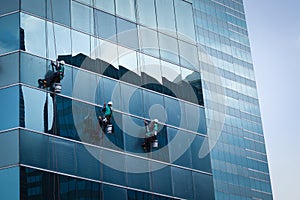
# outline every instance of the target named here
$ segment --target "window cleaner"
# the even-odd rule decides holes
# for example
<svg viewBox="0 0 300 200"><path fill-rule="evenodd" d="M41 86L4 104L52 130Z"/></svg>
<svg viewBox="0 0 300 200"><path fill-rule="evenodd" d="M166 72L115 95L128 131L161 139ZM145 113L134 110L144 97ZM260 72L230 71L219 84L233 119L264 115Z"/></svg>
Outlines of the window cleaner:
<svg viewBox="0 0 300 200"><path fill-rule="evenodd" d="M51 91L56 91L54 92L60 93L62 88L60 83L64 76L64 67L65 63L64 61L60 61L55 64L52 60L51 64L52 70L50 70L46 73L45 78L46 79L39 79L38 82L40 88L50 88Z"/></svg>
<svg viewBox="0 0 300 200"><path fill-rule="evenodd" d="M151 148L157 148L158 146L158 141L157 137L158 129L158 121L159 120L155 119L150 122L146 120L144 120L145 128L146 128L146 132L144 142L142 145L143 149L147 152L150 152Z"/></svg>
<svg viewBox="0 0 300 200"><path fill-rule="evenodd" d="M104 103L102 110L102 111L104 114L104 116L99 116L99 123L104 133L106 132L107 133L113 133L113 126L111 122L112 111L112 107L113 105L112 101L109 101L106 106L106 103Z"/></svg>

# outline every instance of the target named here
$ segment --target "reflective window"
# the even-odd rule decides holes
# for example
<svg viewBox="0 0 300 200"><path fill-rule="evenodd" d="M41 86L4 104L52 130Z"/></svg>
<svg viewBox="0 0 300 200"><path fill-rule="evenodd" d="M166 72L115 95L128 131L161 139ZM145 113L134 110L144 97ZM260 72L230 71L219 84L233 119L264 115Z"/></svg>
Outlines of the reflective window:
<svg viewBox="0 0 300 200"><path fill-rule="evenodd" d="M159 34L159 38L160 54L161 58L168 61L172 62L176 64L179 64L178 44L176 39L163 34Z"/></svg>
<svg viewBox="0 0 300 200"><path fill-rule="evenodd" d="M145 110L145 117L149 119L158 119L159 122L166 122L166 113L165 113L163 97L162 95L151 92L145 91L143 91L144 106Z"/></svg>
<svg viewBox="0 0 300 200"><path fill-rule="evenodd" d="M46 17L46 0L22 0L21 3L21 9L23 10L34 14L40 16L44 18Z"/></svg>
<svg viewBox="0 0 300 200"><path fill-rule="evenodd" d="M138 53L135 51L130 50L126 48L119 46L118 45L119 60L119 64L120 80L130 83L140 86L141 84L141 73L140 66L138 66L137 61L138 61L137 57Z"/></svg>
<svg viewBox="0 0 300 200"><path fill-rule="evenodd" d="M91 53L90 46L90 36L76 31L72 31L72 64L78 67L82 67L81 66L84 62L85 59L90 56L90 51Z"/></svg>
<svg viewBox="0 0 300 200"><path fill-rule="evenodd" d="M185 124L184 106L184 104L177 100L172 98L166 97L164 98L165 104L165 108L167 115L167 123L174 126L181 127L182 127L183 124Z"/></svg>
<svg viewBox="0 0 300 200"><path fill-rule="evenodd" d="M197 199L214 200L214 192L213 177L209 175L205 174L198 173L196 172L192 172L194 188L194 198Z"/></svg>
<svg viewBox="0 0 300 200"><path fill-rule="evenodd" d="M181 70L179 66L163 61L161 61L162 75L162 77L164 89L163 93L174 97L180 98L182 97L181 85L182 80L181 79Z"/></svg>
<svg viewBox="0 0 300 200"><path fill-rule="evenodd" d="M143 144L146 132L144 122L142 119L137 119L139 118L132 117L125 115L123 115L123 127L124 135L125 139L126 151L132 153L144 153L144 149L142 148L142 144Z"/></svg>
<svg viewBox="0 0 300 200"><path fill-rule="evenodd" d="M126 156L126 160L125 162L127 174L127 182L129 187L131 187L139 189L148 190L150 187L150 179L149 172L150 170L149 165L149 161L147 160L142 159L133 157L131 156Z"/></svg>
<svg viewBox="0 0 300 200"><path fill-rule="evenodd" d="M175 167L171 167L173 184L174 190L173 192L175 196L176 196L187 199L193 199L193 187L190 186L194 185L192 183L192 173L191 171Z"/></svg>
<svg viewBox="0 0 300 200"><path fill-rule="evenodd" d="M181 68L182 72L182 81L183 79L182 85L184 90L183 91L183 99L200 105L203 105L203 96L201 80L200 73L195 71L191 71L191 70L185 68Z"/></svg>
<svg viewBox="0 0 300 200"><path fill-rule="evenodd" d="M161 90L162 79L160 63L159 59L153 58L153 57L142 54L139 55L141 55L140 60L142 75L143 87L156 91L161 92L162 88Z"/></svg>
<svg viewBox="0 0 300 200"><path fill-rule="evenodd" d="M70 29L64 27L59 25L48 22L47 23L47 43L48 47L47 52L47 58L54 60L58 59L61 60L65 60L65 62L71 64L70 59L71 61L71 33Z"/></svg>
<svg viewBox="0 0 300 200"><path fill-rule="evenodd" d="M161 193L169 195L172 195L172 188L171 171L171 167L160 163L154 162L150 162L150 166L152 170L150 173L152 186L151 188L153 192Z"/></svg>
<svg viewBox="0 0 300 200"><path fill-rule="evenodd" d="M127 198L126 199L127 194L126 193L126 189L115 187L108 185L103 185L103 199L106 200L115 199L122 200L126 200Z"/></svg>
<svg viewBox="0 0 300 200"><path fill-rule="evenodd" d="M93 17L93 9L87 6L85 6L79 3L72 1L72 27L75 29L92 34L94 33L94 29L93 24L94 26Z"/></svg>
<svg viewBox="0 0 300 200"><path fill-rule="evenodd" d="M204 108L199 107L194 105L189 104L185 104L185 109L187 124L187 129L190 130L203 134L205 134L207 133L206 126L206 121Z"/></svg>
<svg viewBox="0 0 300 200"><path fill-rule="evenodd" d="M21 117L19 113L20 106L19 105L19 100L20 102L19 95L19 86L15 86L13 87L6 88L0 90L0 97L1 101L0 108L1 112L0 113L0 122L1 120L0 126L0 130L4 130L7 129L17 127L19 126L19 117Z"/></svg>
<svg viewBox="0 0 300 200"><path fill-rule="evenodd" d="M113 80L109 79L103 79L103 86L104 98L106 103L110 101L114 102L113 103L113 109L121 110L122 107L121 106L120 88L120 87L119 83Z"/></svg>
<svg viewBox="0 0 300 200"><path fill-rule="evenodd" d="M171 35L176 36L175 22L174 9L173 0L165 0L163 1L156 1L157 20L158 24L159 31L164 32Z"/></svg>
<svg viewBox="0 0 300 200"><path fill-rule="evenodd" d="M3 86L19 82L19 66L18 68L19 60L19 53L16 53L12 54L0 57L0 86Z"/></svg>
<svg viewBox="0 0 300 200"><path fill-rule="evenodd" d="M192 159L192 168L195 169L211 173L211 166L210 155L209 153L210 151L208 146L205 146L204 139L204 137L197 135L194 139L191 145ZM205 157L201 157L199 156L203 154L207 155ZM207 140L206 142L208 142Z"/></svg>
<svg viewBox="0 0 300 200"><path fill-rule="evenodd" d="M102 40L100 42L100 47L98 48L100 51L100 55L97 64L100 68L102 73L106 76L116 79L119 79L119 73L118 54L118 46L115 44Z"/></svg>
<svg viewBox="0 0 300 200"><path fill-rule="evenodd" d="M155 4L155 1L153 0L138 0L136 1L137 7L138 19L139 23L140 23L147 26L148 27L155 28L157 27L156 22Z"/></svg>
<svg viewBox="0 0 300 200"><path fill-rule="evenodd" d="M11 51L18 50L20 46L20 41L19 43L20 37L20 32L23 30L19 28L19 14L15 14L6 16L0 18L0 27L6 27L0 29L0 54L3 54ZM21 41L25 40L23 39L21 38Z"/></svg>
<svg viewBox="0 0 300 200"><path fill-rule="evenodd" d="M19 167L11 167L13 168L9 168L0 170L0 188L1 198L6 199L20 199L20 174Z"/></svg>
<svg viewBox="0 0 300 200"><path fill-rule="evenodd" d="M116 13L115 12L115 6L114 1L102 0L99 0L95 1L95 7L102 10L112 14Z"/></svg>
<svg viewBox="0 0 300 200"><path fill-rule="evenodd" d="M71 22L70 17L71 19L70 8L70 0L47 0L47 18L63 24L69 26L70 26Z"/></svg>
<svg viewBox="0 0 300 200"><path fill-rule="evenodd" d="M170 161L174 164L190 168L192 163L192 158L191 152L190 145L194 137L194 135L193 134L182 131L168 127L167 129L168 135L169 145L170 157Z"/></svg>
<svg viewBox="0 0 300 200"><path fill-rule="evenodd" d="M1 158L0 163L0 167L17 164L19 163L19 131L17 130L14 131L2 133L0 135L0 144L1 142L0 149L0 156Z"/></svg>
<svg viewBox="0 0 300 200"><path fill-rule="evenodd" d="M140 116L144 116L143 113L144 113L142 95L142 90L125 84L121 84L121 89L122 107L122 111L125 112L135 115Z"/></svg>
<svg viewBox="0 0 300 200"><path fill-rule="evenodd" d="M190 4L184 1L180 0L174 0L175 5L176 21L176 25L177 29L178 37L188 40L196 41L195 40L195 34L193 18L193 13L192 4Z"/></svg>
<svg viewBox="0 0 300 200"><path fill-rule="evenodd" d="M108 39L114 41L116 41L116 26L115 17L112 15L105 13L101 11L95 10L95 34L100 37L104 39Z"/></svg>
<svg viewBox="0 0 300 200"><path fill-rule="evenodd" d="M0 15L8 13L19 9L19 0L11 0L9 1L1 1L0 4Z"/></svg>
<svg viewBox="0 0 300 200"><path fill-rule="evenodd" d="M140 43L139 43L141 51L144 53L155 56L155 57L159 57L159 51L158 40L158 36L157 32L150 29L144 28L146 27L139 26L139 35Z"/></svg>
<svg viewBox="0 0 300 200"><path fill-rule="evenodd" d="M118 43L125 46L135 49L138 49L138 40L137 25L126 20L120 19L122 18L117 18L117 34Z"/></svg>
<svg viewBox="0 0 300 200"><path fill-rule="evenodd" d="M103 181L122 185L126 185L126 175L125 170L126 172L125 165L125 155L120 154L115 152L103 150L101 156L102 154L102 159L105 160L103 167ZM104 192L105 194L105 190L104 188ZM114 168L111 167L113 166ZM114 199L116 198L111 198Z"/></svg>
<svg viewBox="0 0 300 200"><path fill-rule="evenodd" d="M136 21L135 10L135 1L133 0L115 0L116 4L116 14L124 18L126 18L132 21Z"/></svg>
<svg viewBox="0 0 300 200"><path fill-rule="evenodd" d="M193 70L198 71L199 71L198 62L198 60L197 47L188 43L184 42L179 40L179 45L180 59L180 63L181 65Z"/></svg>
<svg viewBox="0 0 300 200"><path fill-rule="evenodd" d="M33 17L29 15L21 13L21 27L24 31L24 38L25 50L31 53L39 56L46 57L46 40L45 25L45 21L35 17Z"/></svg>

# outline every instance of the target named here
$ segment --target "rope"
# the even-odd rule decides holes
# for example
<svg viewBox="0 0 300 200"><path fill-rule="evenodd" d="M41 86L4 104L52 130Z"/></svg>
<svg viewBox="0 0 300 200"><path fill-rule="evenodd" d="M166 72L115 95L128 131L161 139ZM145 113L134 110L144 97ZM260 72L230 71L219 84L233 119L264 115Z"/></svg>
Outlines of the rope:
<svg viewBox="0 0 300 200"><path fill-rule="evenodd" d="M54 1L50 0L50 5L51 9L50 7L51 11L51 16L52 28L54 43L54 48L55 58L57 58L57 52L56 39L54 27L54 21L53 17L54 19L53 8L53 2Z"/></svg>

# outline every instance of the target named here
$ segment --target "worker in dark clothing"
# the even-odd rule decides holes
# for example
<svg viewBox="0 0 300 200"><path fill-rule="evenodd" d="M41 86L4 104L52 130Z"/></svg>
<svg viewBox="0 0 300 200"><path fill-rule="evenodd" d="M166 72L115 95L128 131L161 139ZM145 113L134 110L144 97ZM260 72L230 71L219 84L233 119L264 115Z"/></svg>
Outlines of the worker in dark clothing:
<svg viewBox="0 0 300 200"><path fill-rule="evenodd" d="M106 132L107 132L111 133L112 131L112 125L111 120L112 112L112 108L113 104L112 101L109 101L106 106L106 103L104 103L102 110L102 111L104 114L104 116L99 116L99 120L100 126L101 126L103 131ZM106 129L109 128L108 130Z"/></svg>
<svg viewBox="0 0 300 200"><path fill-rule="evenodd" d="M155 119L150 122L146 120L144 120L145 128L146 128L146 132L144 142L142 145L143 148L146 152L150 152L151 148L155 148L158 147L157 132L158 134L158 121L159 120Z"/></svg>
<svg viewBox="0 0 300 200"><path fill-rule="evenodd" d="M52 60L51 64L52 70L50 70L46 73L45 78L46 79L39 79L38 82L40 88L46 88L50 87L52 90L55 83L60 83L64 76L64 68L65 62L63 61L59 61L56 65Z"/></svg>

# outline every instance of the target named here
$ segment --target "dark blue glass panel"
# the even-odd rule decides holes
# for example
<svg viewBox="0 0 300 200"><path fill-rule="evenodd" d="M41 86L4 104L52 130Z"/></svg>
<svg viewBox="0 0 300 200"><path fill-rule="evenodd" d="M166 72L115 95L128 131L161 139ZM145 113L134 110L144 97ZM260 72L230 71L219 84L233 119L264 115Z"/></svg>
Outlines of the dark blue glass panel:
<svg viewBox="0 0 300 200"><path fill-rule="evenodd" d="M19 53L16 53L12 54L0 57L0 86L3 86L15 83L17 83L19 79L19 65L18 67L19 59Z"/></svg>
<svg viewBox="0 0 300 200"><path fill-rule="evenodd" d="M15 11L19 9L19 0L10 0L8 1L1 1L0 4L0 15Z"/></svg>
<svg viewBox="0 0 300 200"><path fill-rule="evenodd" d="M112 15L96 10L95 13L95 34L100 37L104 39L108 39L114 41L116 41L116 26L115 17Z"/></svg>
<svg viewBox="0 0 300 200"><path fill-rule="evenodd" d="M106 103L110 101L114 102L113 103L113 109L121 110L121 102L120 91L120 87L119 83L113 80L104 78L106 79L103 79L103 83L104 91L103 89L104 98Z"/></svg>
<svg viewBox="0 0 300 200"><path fill-rule="evenodd" d="M9 168L0 170L0 189L1 199L20 199L20 174L19 167L12 167L14 168Z"/></svg>
<svg viewBox="0 0 300 200"><path fill-rule="evenodd" d="M149 92L144 90L143 93L144 103L144 107L145 117L151 119L158 119L159 122L166 122L166 115L164 105L163 96L155 93Z"/></svg>
<svg viewBox="0 0 300 200"><path fill-rule="evenodd" d="M193 187L191 187L193 184L192 176L192 172L191 171L175 167L171 167L173 184L174 189L173 194L174 192L174 196L176 196L187 199L193 199L194 197L193 191Z"/></svg>
<svg viewBox="0 0 300 200"><path fill-rule="evenodd" d="M23 10L31 13L42 17L45 18L46 16L46 0L22 0L21 3L21 9Z"/></svg>
<svg viewBox="0 0 300 200"><path fill-rule="evenodd" d="M11 51L18 50L20 46L20 31L21 33L23 30L23 35L24 37L24 30L20 29L19 26L19 14L17 13L18 14L14 14L6 16L0 18L0 27L6 27L0 29L0 54L3 54ZM24 42L24 38L22 38Z"/></svg>
<svg viewBox="0 0 300 200"><path fill-rule="evenodd" d="M167 115L167 123L171 125L179 127L180 125L185 123L184 105L184 104L177 100L172 98L166 97L164 99L165 103L165 107Z"/></svg>
<svg viewBox="0 0 300 200"><path fill-rule="evenodd" d="M192 168L203 171L207 172L211 172L211 163L210 156L209 147L205 146L203 146L204 137L197 135L196 136L191 144L192 160ZM202 153L206 155L205 157L200 157L200 151L202 151L201 154L202 156Z"/></svg>
<svg viewBox="0 0 300 200"><path fill-rule="evenodd" d="M149 164L152 166L150 166L152 170L151 173L151 181L152 185L151 187L153 192L161 193L164 194L168 195L172 195L172 188L171 171L171 167L160 163L152 162Z"/></svg>
<svg viewBox="0 0 300 200"><path fill-rule="evenodd" d="M203 174L195 172L192 172L194 187L194 198L197 199L214 200L214 191L213 178L211 175Z"/></svg>
<svg viewBox="0 0 300 200"><path fill-rule="evenodd" d="M127 196L126 193L126 189L115 187L109 185L105 185L104 183L103 188L103 200L111 200L116 199L120 200L124 200L128 199L125 197Z"/></svg>
<svg viewBox="0 0 300 200"><path fill-rule="evenodd" d="M11 128L18 127L19 125L19 105L20 101L19 96L19 86L15 86L13 87L2 89L0 91L0 97L1 101L0 108L1 112L0 113L0 122L1 120L0 126L0 130L3 130Z"/></svg>
<svg viewBox="0 0 300 200"><path fill-rule="evenodd" d="M125 167L126 167L127 175L127 182L129 187L137 188L140 189L147 190L150 188L150 184L149 169L150 171L149 165L149 161L142 159L129 156L126 156Z"/></svg>
<svg viewBox="0 0 300 200"><path fill-rule="evenodd" d="M116 184L125 185L126 185L126 178L125 159L125 155L111 151L103 150L101 153L101 161L103 164L103 181Z"/></svg>
<svg viewBox="0 0 300 200"><path fill-rule="evenodd" d="M201 107L189 104L185 104L185 111L187 123L187 129L193 131L203 134L207 134L206 120L205 115L205 111L203 107Z"/></svg>
<svg viewBox="0 0 300 200"><path fill-rule="evenodd" d="M70 0L47 0L47 18L68 26L70 27L71 16L70 11Z"/></svg>
<svg viewBox="0 0 300 200"><path fill-rule="evenodd" d="M0 156L1 160L0 161L0 167L5 167L3 166L11 165L19 163L19 131L17 130L14 131L2 133L0 135Z"/></svg>
<svg viewBox="0 0 300 200"><path fill-rule="evenodd" d="M125 84L121 84L122 110L124 112L139 116L144 116L144 108L142 98L142 90Z"/></svg>

